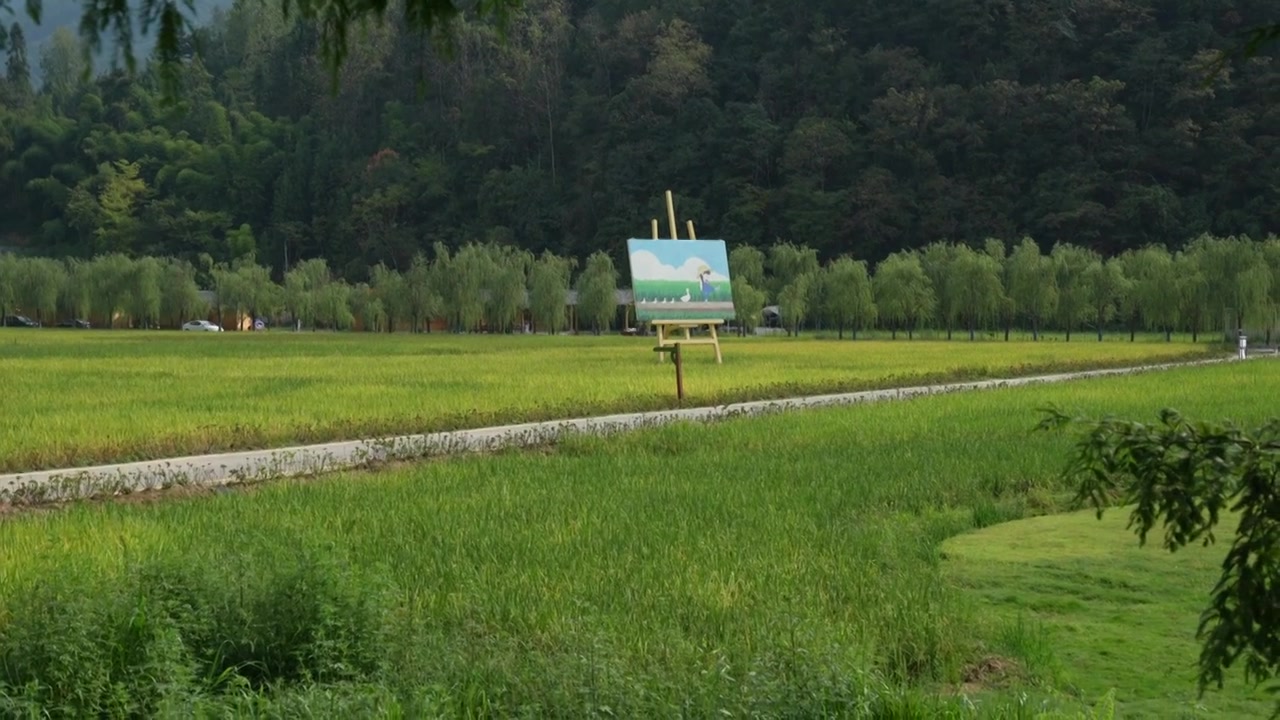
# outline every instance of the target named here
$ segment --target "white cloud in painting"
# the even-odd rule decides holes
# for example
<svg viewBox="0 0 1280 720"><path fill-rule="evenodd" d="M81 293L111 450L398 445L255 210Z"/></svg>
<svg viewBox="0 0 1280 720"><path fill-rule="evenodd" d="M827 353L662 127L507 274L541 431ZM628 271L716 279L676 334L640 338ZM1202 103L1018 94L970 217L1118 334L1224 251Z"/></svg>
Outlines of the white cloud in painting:
<svg viewBox="0 0 1280 720"><path fill-rule="evenodd" d="M710 267L709 263L697 257L690 257L678 268L665 264L653 253L646 250L641 250L632 254L630 260L633 278L640 280L662 280L695 282L698 278L697 271L699 267L705 265ZM713 270L710 274L710 281L728 281L727 277L718 273Z"/></svg>

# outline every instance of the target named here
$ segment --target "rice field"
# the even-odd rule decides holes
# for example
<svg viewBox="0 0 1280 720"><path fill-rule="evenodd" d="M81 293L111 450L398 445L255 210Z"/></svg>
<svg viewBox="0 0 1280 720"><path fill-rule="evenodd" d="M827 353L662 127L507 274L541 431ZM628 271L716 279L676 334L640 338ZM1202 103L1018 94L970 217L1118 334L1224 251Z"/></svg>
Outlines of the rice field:
<svg viewBox="0 0 1280 720"><path fill-rule="evenodd" d="M0 365L6 369L4 413L0 413L0 472L68 467L393 434L423 432L676 406L672 365L656 362L652 338L338 334L113 332L0 329ZM1071 342L861 341L777 338L724 339L724 365L715 365L710 347L693 347L686 351L686 403L703 405L783 396L1139 363L1205 355L1212 345L1157 340L1099 342L1078 338Z"/></svg>
<svg viewBox="0 0 1280 720"><path fill-rule="evenodd" d="M982 574L944 556L943 541L1011 521L1063 509L1062 469L1069 439L1032 432L1041 406L1051 401L1079 412L1149 418L1170 405L1195 418L1262 422L1280 388L1280 363L1261 361L738 420L707 426L675 425L607 439L579 437L542 452L503 452L164 501L88 504L7 518L0 528L0 714L64 717L95 715L315 717L1086 717L1113 692L1119 718L1138 703L1147 716L1182 717L1194 705L1195 607L1213 573L1173 574L1168 555L1148 550L1126 579L1128 635L1100 635L1089 644L1062 629L1105 622L1112 607L1084 602L1059 607L1053 619L1018 594L1064 573L1073 558L1050 553ZM1270 708L1265 697L1242 686L1238 675L1204 699L1195 717L1257 716ZM1103 526L1079 526L1101 564L1133 553L1133 538ZM1061 671L1083 647L1095 657L1088 683ZM1013 524L1000 541L1015 549L1043 529ZM743 346L729 357L802 352L782 346ZM1154 602L1172 586L1192 603ZM1146 663L1151 646L1172 660ZM1005 603L995 616L985 592Z"/></svg>

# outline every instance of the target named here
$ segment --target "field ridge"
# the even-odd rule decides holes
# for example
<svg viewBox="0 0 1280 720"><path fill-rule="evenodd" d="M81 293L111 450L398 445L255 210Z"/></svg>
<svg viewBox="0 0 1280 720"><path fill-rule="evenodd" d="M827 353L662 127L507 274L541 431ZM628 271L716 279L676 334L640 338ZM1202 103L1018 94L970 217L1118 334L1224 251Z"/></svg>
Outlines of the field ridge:
<svg viewBox="0 0 1280 720"><path fill-rule="evenodd" d="M685 421L712 422L746 415L904 399L938 394L1061 382L1240 361L1233 356L1197 360L1105 368L1051 374L1022 376L880 389L576 418L248 451L218 453L55 470L43 470L0 475L0 500L20 505L187 486L212 486L269 481L282 478L315 475L383 463L546 444L572 433L602 435Z"/></svg>

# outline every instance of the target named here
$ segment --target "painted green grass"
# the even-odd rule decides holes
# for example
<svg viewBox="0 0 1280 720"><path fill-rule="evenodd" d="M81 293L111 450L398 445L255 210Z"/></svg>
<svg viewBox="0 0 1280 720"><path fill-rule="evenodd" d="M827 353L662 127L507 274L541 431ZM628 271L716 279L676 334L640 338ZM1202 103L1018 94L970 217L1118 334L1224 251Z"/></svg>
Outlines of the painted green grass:
<svg viewBox="0 0 1280 720"><path fill-rule="evenodd" d="M1215 546L1193 545L1170 555L1155 543L1140 549L1131 530L1126 530L1128 509L1111 509L1100 522L1092 511L1033 518L999 525L949 539L943 545L946 574L978 604L980 616L1005 629L1035 629L1032 633L1012 632L1005 648L1019 655L1046 680L1088 699L1118 686L1117 710L1120 717L1161 719L1179 717L1266 717L1275 706L1264 688L1252 692L1234 683L1223 692L1210 689L1203 701L1198 700L1195 683L1199 645L1195 637L1198 617L1208 604L1208 592L1215 584L1236 523L1233 517L1225 517ZM1024 645L1026 637L1040 640ZM1237 672L1231 681L1242 682Z"/></svg>
<svg viewBox="0 0 1280 720"><path fill-rule="evenodd" d="M1169 404L1196 418L1261 422L1280 388L1280 363L1255 362L739 420L708 426L676 425L609 439L577 438L547 452L506 452L154 504L77 504L65 510L13 517L0 525L0 676L13 706L76 717L125 704L142 714L189 716L208 710L334 716L727 716L1036 717L1041 709L1075 710L1113 688L1124 703L1157 686L1171 689L1146 707L1175 718L1184 696L1161 663L1143 663L1181 623L1191 633L1198 609L1176 603L1156 622L1131 622L1130 634L1089 644L1115 660L1092 660L1087 683L1070 674L1059 688L1034 685L1039 666L983 682L965 698L969 669L1008 637L958 583L939 546L950 536L1057 508L1067 438L1030 433L1040 405L1052 401L1083 412L1149 417ZM1168 591L1195 594L1199 575L1180 580L1156 563L1125 577L1125 594L1157 604ZM1209 715L1244 706L1249 696L1236 683L1205 701ZM1080 603L1081 623L1111 623L1108 605ZM1040 665L1074 667L1080 660L1049 646ZM1113 537L1121 554L1133 542L1102 527L1098 545Z"/></svg>
<svg viewBox="0 0 1280 720"><path fill-rule="evenodd" d="M658 363L651 348L655 338L589 337L240 333L90 332L0 329L0 362L6 370L5 411L0 414L0 472L74 466L392 434L422 432L675 406L674 375L670 363ZM724 365L716 366L710 348L694 348L685 355L688 403L713 404L732 401L1167 360L1204 354L1209 346L1178 343L1052 343L833 342L779 338L724 339Z"/></svg>

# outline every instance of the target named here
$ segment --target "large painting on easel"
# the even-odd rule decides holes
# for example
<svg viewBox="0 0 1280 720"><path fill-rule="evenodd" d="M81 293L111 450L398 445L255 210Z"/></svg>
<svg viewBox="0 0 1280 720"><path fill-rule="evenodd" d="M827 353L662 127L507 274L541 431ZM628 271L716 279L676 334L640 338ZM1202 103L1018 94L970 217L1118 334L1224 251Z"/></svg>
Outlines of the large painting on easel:
<svg viewBox="0 0 1280 720"><path fill-rule="evenodd" d="M676 240L628 239L628 250L636 317L639 321L732 319L735 315L725 241L719 240Z"/></svg>

